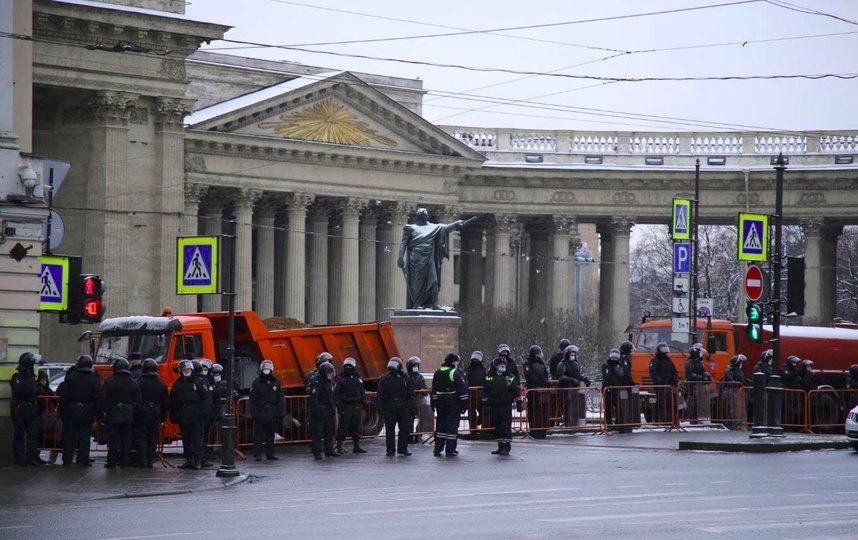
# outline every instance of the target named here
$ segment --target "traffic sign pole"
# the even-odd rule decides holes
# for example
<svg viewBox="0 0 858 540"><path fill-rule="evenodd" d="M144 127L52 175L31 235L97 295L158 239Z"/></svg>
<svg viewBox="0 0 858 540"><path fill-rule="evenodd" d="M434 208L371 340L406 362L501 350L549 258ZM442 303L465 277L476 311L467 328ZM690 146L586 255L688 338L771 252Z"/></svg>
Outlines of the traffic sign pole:
<svg viewBox="0 0 858 540"><path fill-rule="evenodd" d="M697 157L695 165L695 194L693 202L694 214L693 220L692 265L691 318L691 330L693 334L693 342L698 343L698 300L699 292L698 269L698 253L699 241L698 237L700 193L700 161Z"/></svg>

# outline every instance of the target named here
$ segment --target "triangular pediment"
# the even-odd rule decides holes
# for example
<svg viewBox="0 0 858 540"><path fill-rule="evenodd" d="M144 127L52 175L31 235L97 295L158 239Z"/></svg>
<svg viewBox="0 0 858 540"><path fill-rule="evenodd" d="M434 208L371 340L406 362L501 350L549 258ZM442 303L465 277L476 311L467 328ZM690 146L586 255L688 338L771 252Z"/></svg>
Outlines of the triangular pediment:
<svg viewBox="0 0 858 540"><path fill-rule="evenodd" d="M187 118L187 123L191 129L216 131L243 135L295 140L405 152L452 156L483 160L484 157L349 72L338 72L295 79L197 111Z"/></svg>

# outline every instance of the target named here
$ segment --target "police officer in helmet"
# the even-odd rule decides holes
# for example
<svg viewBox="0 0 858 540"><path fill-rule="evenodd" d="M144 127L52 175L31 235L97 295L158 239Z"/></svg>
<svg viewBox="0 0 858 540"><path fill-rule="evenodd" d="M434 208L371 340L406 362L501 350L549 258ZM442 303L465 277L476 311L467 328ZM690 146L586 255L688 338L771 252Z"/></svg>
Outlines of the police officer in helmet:
<svg viewBox="0 0 858 540"><path fill-rule="evenodd" d="M93 358L89 355L81 355L78 359L76 365L69 369L63 382L57 392L60 397L59 406L60 416L63 422L62 434L63 442L63 466L72 466L75 448L77 447L77 464L84 467L91 466L89 456L92 425L96 418L101 416L103 409L103 396L99 377L93 368Z"/></svg>
<svg viewBox="0 0 858 540"><path fill-rule="evenodd" d="M492 423L494 427L498 446L492 454L505 456L510 454L512 438L512 406L514 402L519 413L523 410L518 377L514 374L507 372L507 359L501 356L494 360L493 369L486 377L482 392L482 401L491 407Z"/></svg>
<svg viewBox="0 0 858 540"><path fill-rule="evenodd" d="M40 463L38 444L40 428L37 409L37 398L41 393L35 374L34 366L40 358L37 354L26 352L19 357L18 365L9 382L11 389L10 411L14 427L13 438L13 455L15 464L19 466L36 465Z"/></svg>
<svg viewBox="0 0 858 540"><path fill-rule="evenodd" d="M170 394L170 416L173 422L179 424L183 445L185 461L179 468L198 470L202 468L203 451L202 430L203 415L208 412L208 393L199 377L194 374L194 366L191 360L182 360L179 365L180 377L173 383Z"/></svg>
<svg viewBox="0 0 858 540"><path fill-rule="evenodd" d="M445 357L443 365L434 374L430 402L437 414L436 423L436 435L433 456L440 457L444 451L447 458L458 456L457 445L460 414L468 410L469 394L468 384L463 374L458 368L461 360L458 354L448 353Z"/></svg>
<svg viewBox="0 0 858 540"><path fill-rule="evenodd" d="M137 436L136 446L138 452L140 465L145 468L152 468L156 455L160 425L166 420L169 408L169 392L166 385L157 372L157 363L153 358L148 358L142 362L141 375L138 381L141 397L141 403L135 415L135 421Z"/></svg>
<svg viewBox="0 0 858 540"><path fill-rule="evenodd" d="M341 455L346 453L343 447L343 443L348 436L352 439L354 454L361 454L367 452L361 448L360 442L362 431L362 417L363 407L366 402L364 383L357 370L357 361L351 357L347 357L343 363L343 372L338 376L334 391L334 398L339 414L339 422L336 439L337 443L335 451Z"/></svg>
<svg viewBox="0 0 858 540"><path fill-rule="evenodd" d="M334 436L334 387L335 369L329 361L324 361L318 366L316 375L310 379L309 403L310 417L311 448L315 459L321 460L323 449L325 457L337 457L338 455L335 451L333 442Z"/></svg>
<svg viewBox="0 0 858 540"><path fill-rule="evenodd" d="M249 411L254 423L254 444L253 448L255 460L260 462L262 458L263 444L267 460L277 460L274 450L275 433L277 428L282 425L282 420L285 413L285 401L281 381L273 374L274 363L267 359L260 363L260 373L251 386L249 401Z"/></svg>
<svg viewBox="0 0 858 540"><path fill-rule="evenodd" d="M410 377L403 372L401 358L393 357L388 362L387 371L381 378L377 387L377 397L378 405L384 415L386 438L386 456L391 457L398 453L404 456L412 455L408 450L413 417L416 412L416 394ZM398 425L398 437L395 438L394 433Z"/></svg>
<svg viewBox="0 0 858 540"><path fill-rule="evenodd" d="M669 346L664 342L659 342L656 347L656 352L650 361L649 368L649 373L654 385L663 387L656 389L658 417L654 420L661 423L673 422L677 411L677 407L675 390L679 380L678 373L674 364L669 355Z"/></svg>
<svg viewBox="0 0 858 540"><path fill-rule="evenodd" d="M542 348L537 345L531 345L523 367L527 392L527 408L528 424L530 429L529 434L535 438L546 438L549 416L549 393L537 391L548 388L550 381L549 371L545 364Z"/></svg>
<svg viewBox="0 0 858 540"><path fill-rule="evenodd" d="M142 400L138 383L131 377L129 362L123 358L118 358L113 365L113 374L106 381L103 388L106 417L105 422L108 434L108 453L105 468L125 467L129 465L132 440L132 432L135 408L138 408Z"/></svg>

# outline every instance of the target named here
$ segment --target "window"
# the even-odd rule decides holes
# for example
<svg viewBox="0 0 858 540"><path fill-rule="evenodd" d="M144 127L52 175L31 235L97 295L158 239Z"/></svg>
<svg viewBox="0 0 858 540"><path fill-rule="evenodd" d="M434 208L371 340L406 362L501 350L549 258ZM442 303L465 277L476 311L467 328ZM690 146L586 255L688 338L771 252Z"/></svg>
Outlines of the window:
<svg viewBox="0 0 858 540"><path fill-rule="evenodd" d="M710 332L707 338L706 349L710 354L718 352L727 352L727 335L723 332Z"/></svg>
<svg viewBox="0 0 858 540"><path fill-rule="evenodd" d="M202 335L198 334L193 335L177 335L176 338L173 359L178 360L184 359L187 354L195 358L203 357Z"/></svg>

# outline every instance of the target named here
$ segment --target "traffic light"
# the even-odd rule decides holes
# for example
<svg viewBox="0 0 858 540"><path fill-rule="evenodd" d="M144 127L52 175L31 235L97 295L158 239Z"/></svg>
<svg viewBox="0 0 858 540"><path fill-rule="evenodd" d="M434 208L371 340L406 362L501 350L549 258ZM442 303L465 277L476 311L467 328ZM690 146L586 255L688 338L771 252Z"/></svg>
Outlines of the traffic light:
<svg viewBox="0 0 858 540"><path fill-rule="evenodd" d="M99 275L91 274L82 274L80 277L80 300L77 306L77 315L80 321L86 323L96 323L101 321L103 317L105 309L103 304L102 297L104 290L104 285Z"/></svg>
<svg viewBox="0 0 858 540"><path fill-rule="evenodd" d="M747 336L752 342L759 343L763 342L762 322L763 324L763 308L759 303L753 302L748 302L746 309L746 314L748 322L746 329Z"/></svg>

